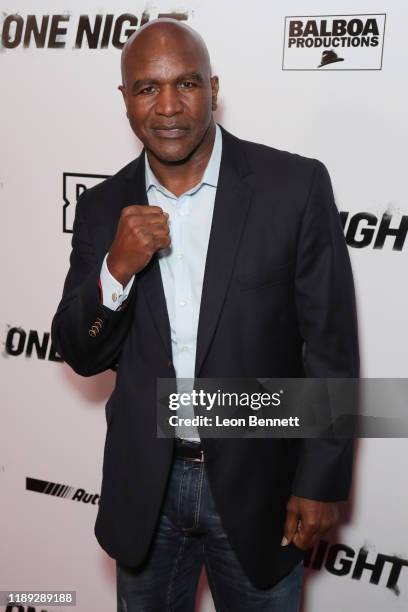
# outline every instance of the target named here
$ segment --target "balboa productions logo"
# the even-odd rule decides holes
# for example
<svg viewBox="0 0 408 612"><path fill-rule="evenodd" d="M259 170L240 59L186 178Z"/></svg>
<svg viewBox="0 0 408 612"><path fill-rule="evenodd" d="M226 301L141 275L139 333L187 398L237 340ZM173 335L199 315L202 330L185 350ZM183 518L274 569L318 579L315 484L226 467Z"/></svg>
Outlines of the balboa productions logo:
<svg viewBox="0 0 408 612"><path fill-rule="evenodd" d="M285 17L284 47L282 69L288 70L382 70L382 62L386 14L364 14L359 15L292 16Z"/></svg>

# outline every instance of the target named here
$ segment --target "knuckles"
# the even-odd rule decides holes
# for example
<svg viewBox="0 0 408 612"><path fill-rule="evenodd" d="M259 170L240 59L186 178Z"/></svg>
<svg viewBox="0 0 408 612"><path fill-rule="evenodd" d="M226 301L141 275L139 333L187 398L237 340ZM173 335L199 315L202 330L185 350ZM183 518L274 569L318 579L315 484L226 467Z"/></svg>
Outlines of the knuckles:
<svg viewBox="0 0 408 612"><path fill-rule="evenodd" d="M302 522L305 530L313 532L318 530L319 529L321 525L318 521L311 520L307 520Z"/></svg>

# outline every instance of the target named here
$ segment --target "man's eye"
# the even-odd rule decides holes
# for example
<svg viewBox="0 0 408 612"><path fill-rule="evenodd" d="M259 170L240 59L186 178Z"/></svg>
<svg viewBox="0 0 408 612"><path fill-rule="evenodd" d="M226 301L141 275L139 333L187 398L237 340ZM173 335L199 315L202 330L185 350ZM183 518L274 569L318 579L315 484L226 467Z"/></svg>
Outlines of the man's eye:
<svg viewBox="0 0 408 612"><path fill-rule="evenodd" d="M154 92L155 90L156 89L152 86L148 86L144 88L138 93L143 94L149 94Z"/></svg>
<svg viewBox="0 0 408 612"><path fill-rule="evenodd" d="M180 87L187 89L190 89L194 87L195 85L196 84L190 81L183 81L185 82L180 83Z"/></svg>

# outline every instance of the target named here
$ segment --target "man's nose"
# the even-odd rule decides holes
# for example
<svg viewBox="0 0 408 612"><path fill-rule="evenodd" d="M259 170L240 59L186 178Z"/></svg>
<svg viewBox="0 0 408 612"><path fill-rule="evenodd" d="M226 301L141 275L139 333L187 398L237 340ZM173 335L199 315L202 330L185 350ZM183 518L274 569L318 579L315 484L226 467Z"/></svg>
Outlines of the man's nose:
<svg viewBox="0 0 408 612"><path fill-rule="evenodd" d="M179 92L177 87L171 86L164 86L160 91L159 95L156 99L156 105L155 110L157 114L167 116L172 116L178 113L182 112L183 108L180 98Z"/></svg>

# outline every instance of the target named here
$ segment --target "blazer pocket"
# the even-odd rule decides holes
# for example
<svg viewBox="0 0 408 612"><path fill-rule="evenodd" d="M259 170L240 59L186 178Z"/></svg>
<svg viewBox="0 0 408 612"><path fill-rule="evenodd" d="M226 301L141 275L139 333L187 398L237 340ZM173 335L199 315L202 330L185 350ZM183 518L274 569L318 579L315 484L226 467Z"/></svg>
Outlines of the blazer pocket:
<svg viewBox="0 0 408 612"><path fill-rule="evenodd" d="M268 287L284 283L288 283L292 282L294 277L295 263L293 262L289 262L280 266L267 268L253 273L240 274L237 276L237 280L242 291L258 288Z"/></svg>

